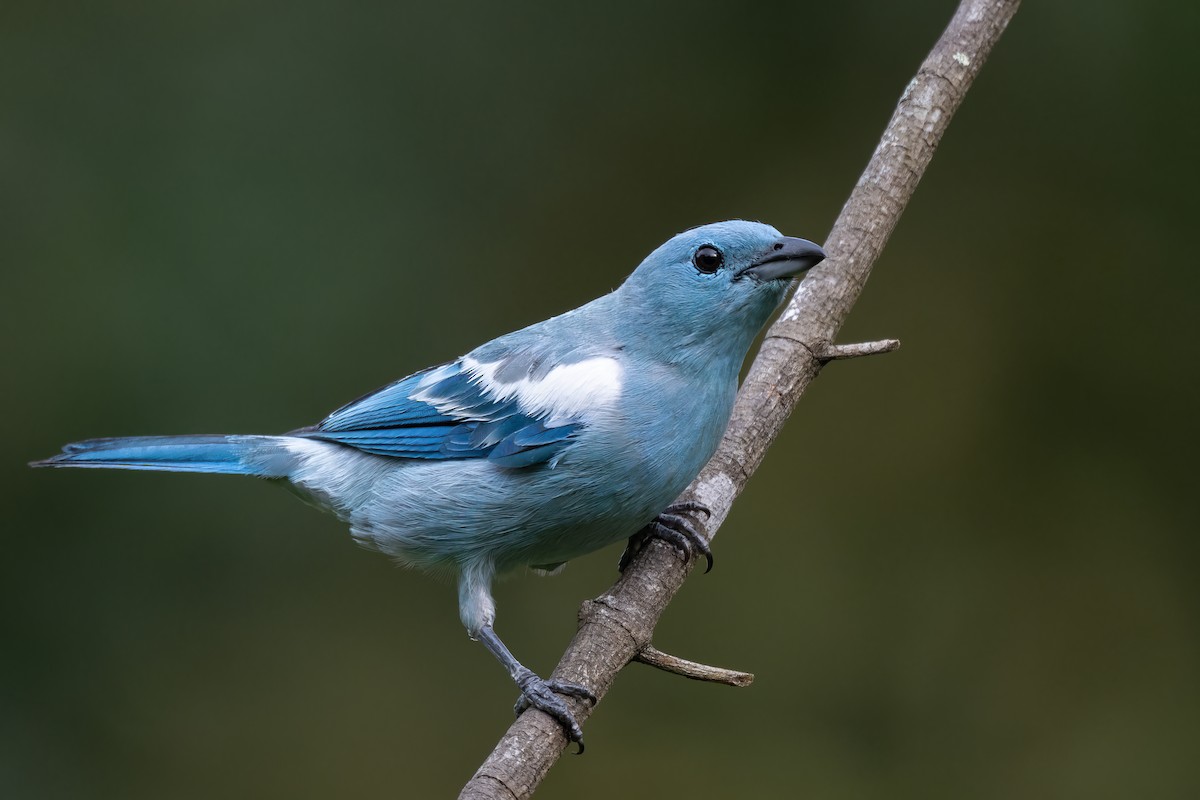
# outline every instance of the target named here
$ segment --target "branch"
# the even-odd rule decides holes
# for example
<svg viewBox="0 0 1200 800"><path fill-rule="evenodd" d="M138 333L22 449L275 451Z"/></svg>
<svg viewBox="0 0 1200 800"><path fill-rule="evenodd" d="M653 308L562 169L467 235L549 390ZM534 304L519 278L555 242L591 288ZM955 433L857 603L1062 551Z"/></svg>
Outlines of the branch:
<svg viewBox="0 0 1200 800"><path fill-rule="evenodd" d="M727 431L718 451L679 500L703 503L712 511L703 529L710 541L803 393L828 360L894 349L895 345L882 343L836 347L830 346L903 212L952 117L982 65L1019 6L1019 0L962 0L951 22L906 89L863 174L824 244L830 257L806 276L777 322L771 327L740 391ZM584 684L602 699L625 664L647 653L659 617L694 565L682 562L673 548L652 539L607 592L581 606L578 630L552 677ZM519 800L530 796L567 745L559 724L541 712L529 710L515 721L461 793L459 798ZM581 724L591 714L591 705L566 697Z"/></svg>

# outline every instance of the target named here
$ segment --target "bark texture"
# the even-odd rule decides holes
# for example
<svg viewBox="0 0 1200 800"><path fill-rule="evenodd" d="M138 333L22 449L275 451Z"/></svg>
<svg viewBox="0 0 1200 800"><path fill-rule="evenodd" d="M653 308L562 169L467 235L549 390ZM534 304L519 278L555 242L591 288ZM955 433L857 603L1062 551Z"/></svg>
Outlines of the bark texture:
<svg viewBox="0 0 1200 800"><path fill-rule="evenodd" d="M827 361L890 350L897 345L892 341L840 347L832 344L966 92L1020 4L1018 0L962 0L949 25L903 93L877 147L824 244L829 258L807 275L768 334L739 393L731 421L718 452L679 500L704 503L713 513L702 528L710 541L803 393ZM587 686L602 699L623 667L636 659L669 669L670 658L638 658L649 649L656 622L695 564L684 564L672 548L653 540L607 592L581 606L578 630L552 676ZM470 800L510 800L529 798L568 744L557 722L539 711L528 711L515 721L459 795ZM585 701L566 699L582 725L593 710Z"/></svg>

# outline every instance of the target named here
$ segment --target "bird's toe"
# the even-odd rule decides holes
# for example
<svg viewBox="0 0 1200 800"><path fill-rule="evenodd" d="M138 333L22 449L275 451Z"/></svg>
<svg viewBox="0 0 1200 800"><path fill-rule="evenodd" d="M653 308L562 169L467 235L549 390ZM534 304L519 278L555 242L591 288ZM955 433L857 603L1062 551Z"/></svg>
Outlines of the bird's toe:
<svg viewBox="0 0 1200 800"><path fill-rule="evenodd" d="M670 505L647 526L631 536L618 564L618 570L623 573L649 538L657 538L673 546L686 561L694 556L703 556L706 561L706 573L712 570L714 562L712 552L707 540L696 528L696 523L684 514L702 514L711 519L712 512L705 504L690 501Z"/></svg>
<svg viewBox="0 0 1200 800"><path fill-rule="evenodd" d="M530 708L535 708L554 718L561 726L569 742L577 743L579 747L577 754L584 752L583 734L582 729L569 708L560 695L583 699L594 705L597 701L595 694L582 685L554 679L544 680L531 673L517 681L522 691L514 707L514 713L519 716Z"/></svg>

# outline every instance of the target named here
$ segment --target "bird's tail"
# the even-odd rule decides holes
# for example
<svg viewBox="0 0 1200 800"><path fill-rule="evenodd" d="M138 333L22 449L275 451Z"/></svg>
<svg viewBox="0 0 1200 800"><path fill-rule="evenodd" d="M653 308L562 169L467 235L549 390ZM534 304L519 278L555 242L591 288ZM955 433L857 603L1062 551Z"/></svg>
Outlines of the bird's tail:
<svg viewBox="0 0 1200 800"><path fill-rule="evenodd" d="M283 444L290 437L247 435L183 435L179 436L150 436L91 439L66 445L61 453L48 459L30 463L34 467L103 468L181 472L239 474L273 478L286 477L295 462Z"/></svg>

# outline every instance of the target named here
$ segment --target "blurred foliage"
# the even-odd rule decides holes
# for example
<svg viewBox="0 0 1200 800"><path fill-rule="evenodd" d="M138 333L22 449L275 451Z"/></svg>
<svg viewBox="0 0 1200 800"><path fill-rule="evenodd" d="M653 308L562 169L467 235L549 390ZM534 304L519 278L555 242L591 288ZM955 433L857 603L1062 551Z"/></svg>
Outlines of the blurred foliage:
<svg viewBox="0 0 1200 800"><path fill-rule="evenodd" d="M11 3L0 9L0 316L6 384L0 683L0 794L6 798L445 797L457 791L508 723L512 684L458 625L453 588L357 550L339 523L249 479L27 470L24 463L88 436L178 432L275 432L306 424L364 391L609 290L659 241L687 226L730 217L756 218L819 241L857 178L900 92L949 17L956 2L495 4L196 2ZM898 354L831 366L809 394L716 541L717 570L691 580L658 629L663 649L759 674L749 690L704 686L631 666L588 727L588 756L560 763L541 792L547 797L760 797L1185 798L1200 787L1200 591L1197 587L1195 270L1197 7L1190 2L1028 1L973 89L849 323L843 339L901 337ZM499 587L499 629L528 665L548 672L573 630L576 605L612 581L616 547L545 581L522 575Z"/></svg>

